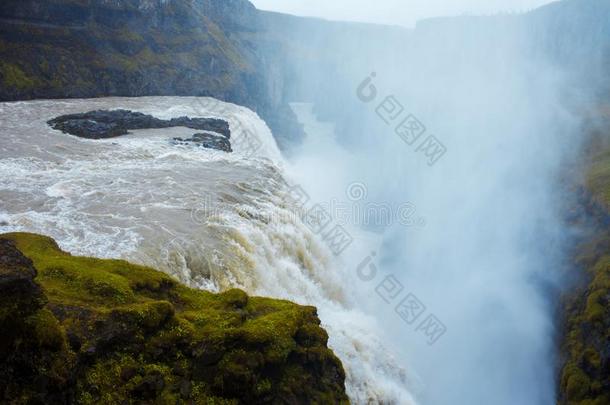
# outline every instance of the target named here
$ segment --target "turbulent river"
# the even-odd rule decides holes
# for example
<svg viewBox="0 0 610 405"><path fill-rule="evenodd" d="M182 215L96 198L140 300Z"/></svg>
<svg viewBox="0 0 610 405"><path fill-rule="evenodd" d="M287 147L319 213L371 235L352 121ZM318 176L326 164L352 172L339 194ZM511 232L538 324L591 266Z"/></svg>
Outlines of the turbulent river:
<svg viewBox="0 0 610 405"><path fill-rule="evenodd" d="M74 254L124 259L161 269L193 287L218 291L237 286L252 294L286 299L318 307L320 317L330 336L330 345L346 367L348 395L356 403L414 403L411 394L416 379L400 366L384 342L383 329L376 319L360 310L359 297L366 293L354 275L353 264L336 255L332 246L303 221L301 201L294 197L295 189L307 191L307 185L300 186L297 168L283 159L267 126L256 114L245 108L206 98L147 97L16 102L0 104L0 232L26 231L44 234L55 238L63 249ZM165 119L183 116L222 118L230 122L234 152L230 154L170 143L172 138L192 134L192 130L177 128L133 131L131 135L105 140L84 140L52 130L45 121L63 114L118 108L130 109ZM359 249L357 241L351 248Z"/></svg>

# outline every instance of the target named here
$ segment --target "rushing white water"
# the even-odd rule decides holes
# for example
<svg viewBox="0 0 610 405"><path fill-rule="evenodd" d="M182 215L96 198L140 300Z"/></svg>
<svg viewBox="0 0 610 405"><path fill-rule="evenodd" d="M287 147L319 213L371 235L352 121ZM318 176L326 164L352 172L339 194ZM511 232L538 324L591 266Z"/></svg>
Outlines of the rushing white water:
<svg viewBox="0 0 610 405"><path fill-rule="evenodd" d="M287 197L293 187L286 182L284 173L288 172L308 190L312 184L298 175L302 160L291 165L283 160L267 127L257 115L248 109L206 98L146 97L0 103L0 232L29 231L53 236L63 249L76 254L125 259L156 267L195 287L217 291L232 287L242 288L252 294L288 299L303 304L315 305L330 336L330 345L343 362L348 376L347 390L354 403L415 403L410 393L415 381L384 347L383 325L361 311L362 298L371 292L355 277L355 267L362 258L363 248L380 242L356 229L349 229L355 241L343 255L336 257L327 243L304 223L293 200ZM128 136L106 140L84 140L52 130L45 121L63 114L117 108L131 109L166 119L185 115L224 118L230 122L235 153L228 154L187 146L171 145L170 138L192 134L192 130L181 128L136 131ZM327 196L312 190L311 200ZM325 141L312 137L315 142Z"/></svg>
<svg viewBox="0 0 610 405"><path fill-rule="evenodd" d="M296 158L297 172L319 199L335 198L351 189L363 191L354 195L359 205L397 207L410 202L423 217L425 226L406 228L396 221L380 230L381 243L363 242L355 257L347 253L343 259L355 261L348 266L366 271L362 281L369 289L355 288L359 309L378 318L384 329L384 341L404 364L416 371L422 384L413 391L420 403L428 405L466 404L479 405L546 405L556 402L558 369L554 301L565 284L562 271L568 264L569 241L561 211L575 194L564 192L561 179L579 151L582 138L574 108L583 89L576 87L572 70L552 56L556 46L570 55L581 52L592 72L597 70L595 53L586 44L594 37L581 27L570 29L569 41L560 36L567 31L563 19L604 32L593 18L582 18L574 2L562 2L575 8L499 18L451 18L422 22L417 29L396 34L370 31L364 35L346 25L329 27L306 24L286 31L324 57L309 63L299 53L286 62L295 74L292 82L301 101L314 101L319 118L332 120L337 129L323 141L308 140ZM309 126L308 134L333 131L331 124ZM301 118L312 114L303 106L297 106ZM383 297L374 295L382 279ZM569 44L578 40L578 52ZM397 7L396 13L409 11Z"/></svg>

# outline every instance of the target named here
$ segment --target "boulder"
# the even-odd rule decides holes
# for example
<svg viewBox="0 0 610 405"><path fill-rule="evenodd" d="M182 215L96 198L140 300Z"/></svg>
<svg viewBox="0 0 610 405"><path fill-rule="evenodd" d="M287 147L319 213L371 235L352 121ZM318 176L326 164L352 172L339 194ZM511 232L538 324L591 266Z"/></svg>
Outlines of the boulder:
<svg viewBox="0 0 610 405"><path fill-rule="evenodd" d="M116 110L100 110L83 113L64 115L53 119L47 122L53 129L84 138L91 139L99 139L112 138L127 134L130 130L168 128L173 127L184 127L197 130L215 132L229 139L231 135L228 122L220 119L212 118L190 118L185 116L168 120L164 120L138 112L120 109Z"/></svg>
<svg viewBox="0 0 610 405"><path fill-rule="evenodd" d="M193 144L204 148L220 150L228 153L232 152L232 148L229 139L219 135L211 133L198 133L187 139L179 138L174 138L174 143L184 145Z"/></svg>

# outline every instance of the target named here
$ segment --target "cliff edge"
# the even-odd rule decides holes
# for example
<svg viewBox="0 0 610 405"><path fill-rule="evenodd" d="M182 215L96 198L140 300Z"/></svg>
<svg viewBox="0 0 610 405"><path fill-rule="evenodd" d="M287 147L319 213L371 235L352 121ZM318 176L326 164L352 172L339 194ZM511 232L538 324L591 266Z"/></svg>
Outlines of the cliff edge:
<svg viewBox="0 0 610 405"><path fill-rule="evenodd" d="M107 404L163 403L216 404L315 403L348 403L344 383L345 376L341 363L327 347L327 334L321 327L315 308L299 306L289 302L248 296L238 289L216 294L187 288L161 272L122 261L75 257L60 250L52 239L32 234L0 234L0 326L3 331L0 337L0 401L4 403Z"/></svg>

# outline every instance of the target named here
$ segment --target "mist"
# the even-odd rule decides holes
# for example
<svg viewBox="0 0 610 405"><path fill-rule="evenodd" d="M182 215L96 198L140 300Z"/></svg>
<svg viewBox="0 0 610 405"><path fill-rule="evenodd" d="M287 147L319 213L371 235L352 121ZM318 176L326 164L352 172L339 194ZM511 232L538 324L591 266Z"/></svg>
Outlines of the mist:
<svg viewBox="0 0 610 405"><path fill-rule="evenodd" d="M313 1L293 0L288 2L277 0L254 0L253 4L262 10L272 10L297 15L327 18L331 20L356 21L372 23L401 25L411 27L419 20L442 16L498 14L497 13L523 12L551 2L547 0L520 0L516 1L498 0L489 1L473 0L464 0L457 2L452 2L440 0L433 1L413 0L384 0L376 2L373 8L367 0L341 0L330 2L318 0Z"/></svg>
<svg viewBox="0 0 610 405"><path fill-rule="evenodd" d="M459 0L304 1L244 0L5 1L0 5L0 172L0 291L6 292L0 317L10 332L0 358L1 396L8 402L113 402L342 403L395 405L537 405L608 402L608 270L610 186L610 80L610 0ZM118 259L160 270L175 282L140 268L141 278L124 262L105 263L102 259Z"/></svg>
<svg viewBox="0 0 610 405"><path fill-rule="evenodd" d="M377 319L380 329L376 331L408 375L405 389L421 404L546 404L555 403L556 377L554 296L562 289L568 243L562 211L567 202L560 180L566 166L580 151L579 122L565 97L574 85L574 73L558 66L553 55L540 45L548 26L528 15L442 19L421 23L416 30L321 23L291 24L291 39L317 51L313 60L294 52L284 68L294 83L286 98L299 103L294 110L306 126L307 138L291 159L292 176L329 208L336 200L361 213L369 211L368 221L351 219L346 226L356 242L339 257L339 266L345 269L345 289L351 293L351 305ZM377 222L380 206L398 209L392 221ZM310 104L317 122L302 112ZM412 208L405 221L404 211L405 204Z"/></svg>

